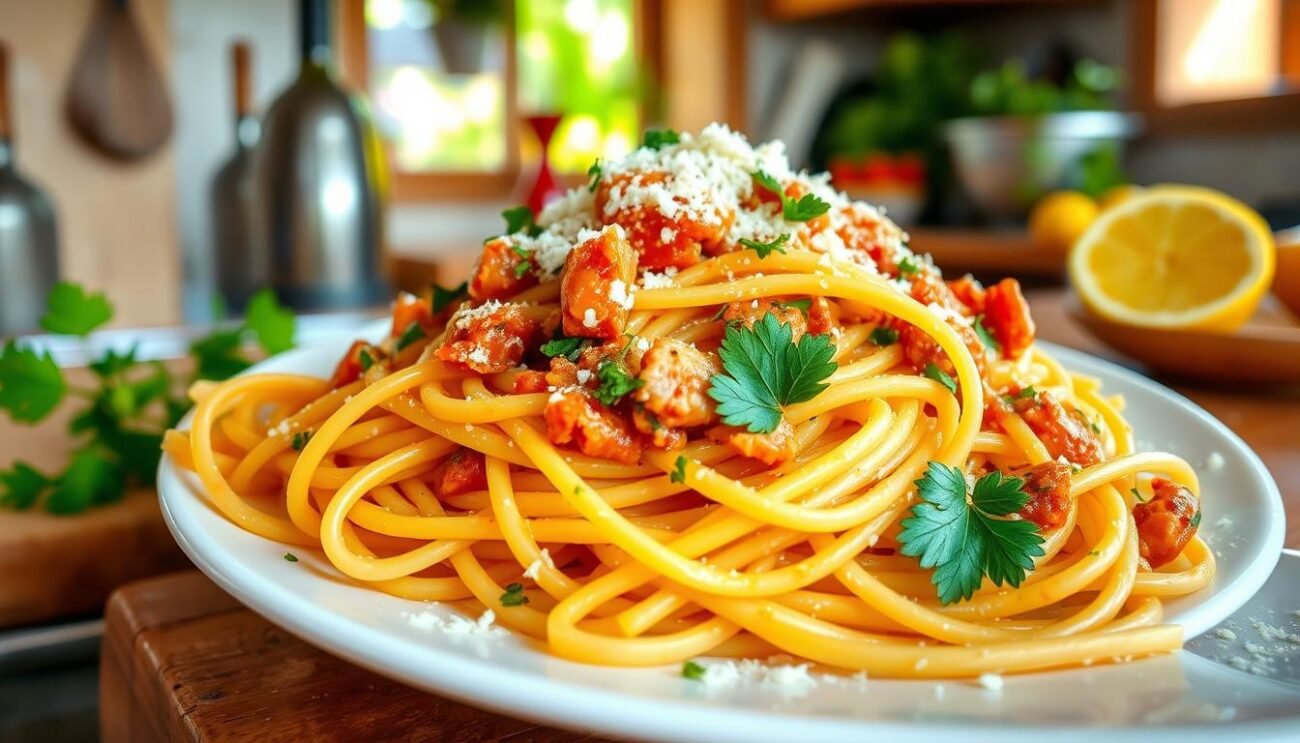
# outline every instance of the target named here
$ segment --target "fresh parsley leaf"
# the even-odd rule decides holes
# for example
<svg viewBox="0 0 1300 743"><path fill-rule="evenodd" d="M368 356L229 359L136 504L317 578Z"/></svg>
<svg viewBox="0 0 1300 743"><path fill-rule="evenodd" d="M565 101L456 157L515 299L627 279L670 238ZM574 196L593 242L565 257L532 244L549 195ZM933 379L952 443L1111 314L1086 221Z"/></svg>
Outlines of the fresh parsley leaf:
<svg viewBox="0 0 1300 743"><path fill-rule="evenodd" d="M504 210L501 214L506 222L506 234L524 233L535 238L542 230L535 224L533 212L528 206L522 205Z"/></svg>
<svg viewBox="0 0 1300 743"><path fill-rule="evenodd" d="M133 346L122 354L113 349L109 349L102 358L89 363L88 367L101 379L115 377L131 367L136 363L137 347Z"/></svg>
<svg viewBox="0 0 1300 743"><path fill-rule="evenodd" d="M773 251L785 254L785 245L791 236L787 233L783 233L775 239L766 243L746 238L740 238L738 241L740 245L755 251L759 259L763 259L769 256Z"/></svg>
<svg viewBox="0 0 1300 743"><path fill-rule="evenodd" d="M597 158L589 168L587 174L589 179L588 186L588 191L594 193L597 189L602 176L602 166L601 159Z"/></svg>
<svg viewBox="0 0 1300 743"><path fill-rule="evenodd" d="M0 470L0 506L17 510L24 510L34 505L49 486L51 481L43 474L24 462L19 461L7 470Z"/></svg>
<svg viewBox="0 0 1300 743"><path fill-rule="evenodd" d="M751 174L758 186L781 198L783 217L786 222L805 222L820 216L829 210L830 204L813 194L809 193L796 200L786 195L780 183L775 177L760 168Z"/></svg>
<svg viewBox="0 0 1300 743"><path fill-rule="evenodd" d="M515 278L519 279L531 272L533 267L531 259L525 259L515 264L513 271Z"/></svg>
<svg viewBox="0 0 1300 743"><path fill-rule="evenodd" d="M675 461L673 470L670 474L670 483L685 483L686 479L686 469L688 462L685 457L679 455Z"/></svg>
<svg viewBox="0 0 1300 743"><path fill-rule="evenodd" d="M812 193L807 193L796 201L790 197L783 198L783 219L788 222L806 222L824 214L830 209L830 204Z"/></svg>
<svg viewBox="0 0 1300 743"><path fill-rule="evenodd" d="M1013 399L1018 400L1031 398L1037 395L1035 388L1031 385L1020 390L1017 394L1013 396Z"/></svg>
<svg viewBox="0 0 1300 743"><path fill-rule="evenodd" d="M909 518L903 520L898 538L901 554L919 558L922 568L935 568L931 580L943 605L970 598L986 577L998 586L1007 584L1017 588L1033 565L1033 558L1044 555L1042 539L1034 522L994 518L1021 509L1028 499L1021 478L1005 477L995 471L977 481L972 499L968 503L965 473L957 467L930 461L925 475L915 483L920 501L912 506Z"/></svg>
<svg viewBox="0 0 1300 743"><path fill-rule="evenodd" d="M445 289L435 283L432 288L432 308L434 313L437 313L467 293L468 282L463 282L458 286L449 289Z"/></svg>
<svg viewBox="0 0 1300 743"><path fill-rule="evenodd" d="M283 557L284 560L288 562L295 563L299 561L298 557L292 553L286 552Z"/></svg>
<svg viewBox="0 0 1300 743"><path fill-rule="evenodd" d="M500 598L501 605L505 607L510 607L521 606L529 603L529 598L523 592L523 585L519 583L512 583L507 586L505 591Z"/></svg>
<svg viewBox="0 0 1300 743"><path fill-rule="evenodd" d="M955 394L957 390L957 385L955 379L932 362L926 364L923 375L941 384L951 392Z"/></svg>
<svg viewBox="0 0 1300 743"><path fill-rule="evenodd" d="M805 299L781 301L782 300L773 300L773 305L778 307L789 308L793 308L798 310L806 316L812 305L812 298L805 298Z"/></svg>
<svg viewBox="0 0 1300 743"><path fill-rule="evenodd" d="M0 351L0 410L5 410L14 422L38 423L58 406L66 393L67 387L61 371L49 353L39 354L35 350L19 347L12 338Z"/></svg>
<svg viewBox="0 0 1300 743"><path fill-rule="evenodd" d="M246 310L244 323L246 328L251 331L267 354L272 355L292 349L296 323L294 314L280 304L272 290L268 287L260 290L251 297Z"/></svg>
<svg viewBox="0 0 1300 743"><path fill-rule="evenodd" d="M705 676L706 668L697 662L688 660L683 665L681 674L685 678L691 680L700 680Z"/></svg>
<svg viewBox="0 0 1300 743"><path fill-rule="evenodd" d="M556 335L540 347L541 353L549 358L564 357L571 361L576 362L580 355L585 339L578 337L565 337L557 330Z"/></svg>
<svg viewBox="0 0 1300 743"><path fill-rule="evenodd" d="M763 170L759 169L751 174L756 183L762 188L783 199L785 198L783 189L780 183L775 177Z"/></svg>
<svg viewBox="0 0 1300 743"><path fill-rule="evenodd" d="M792 341L792 331L789 325L781 323L769 312L749 329L739 325L728 326L719 353L725 371L712 377L708 395L719 403L718 412L728 425L747 427L748 432L769 433L779 425L783 406L812 399L827 387L824 381L838 367L834 361L835 347L828 335L804 335L797 344Z"/></svg>
<svg viewBox="0 0 1300 743"><path fill-rule="evenodd" d="M395 343L395 353L399 352L427 336L418 322L412 322L402 333Z"/></svg>
<svg viewBox="0 0 1300 743"><path fill-rule="evenodd" d="M1189 522L1192 529L1198 529L1202 519L1202 513L1199 509Z"/></svg>
<svg viewBox="0 0 1300 743"><path fill-rule="evenodd" d="M300 431L292 434L291 441L291 448L295 451L301 451L307 444L313 435L313 431Z"/></svg>
<svg viewBox="0 0 1300 743"><path fill-rule="evenodd" d="M1000 353L1001 349L1000 344L994 336L983 323L984 318L983 314L975 317L972 326L976 334L983 345L996 353Z"/></svg>
<svg viewBox="0 0 1300 743"><path fill-rule="evenodd" d="M647 129L643 136L643 147L656 150L668 145L678 144L680 141L679 133L671 129Z"/></svg>
<svg viewBox="0 0 1300 743"><path fill-rule="evenodd" d="M359 350L358 359L363 372L368 371L375 364L374 359L367 347L364 347Z"/></svg>
<svg viewBox="0 0 1300 743"><path fill-rule="evenodd" d="M606 360L597 367L597 378L600 384L592 393L595 398L602 403L609 406L615 405L621 398L642 386L645 382L634 377L624 369L622 365L613 361Z"/></svg>
<svg viewBox="0 0 1300 743"><path fill-rule="evenodd" d="M912 256L907 256L898 264L898 271L900 275L905 277L913 275L919 271L920 265Z"/></svg>
<svg viewBox="0 0 1300 743"><path fill-rule="evenodd" d="M1090 421L1089 425L1092 431L1097 434L1101 434L1101 428L1096 421Z"/></svg>
<svg viewBox="0 0 1300 743"><path fill-rule="evenodd" d="M112 307L102 293L88 293L78 284L66 281L59 281L52 289L47 297L47 309L40 321L41 327L51 333L81 336L85 336L111 319L113 312Z"/></svg>
<svg viewBox="0 0 1300 743"><path fill-rule="evenodd" d="M882 347L894 344L898 341L899 336L899 332L895 329L883 326L878 326L869 334L869 339L874 345Z"/></svg>
<svg viewBox="0 0 1300 743"><path fill-rule="evenodd" d="M1145 503L1148 499L1135 487L1130 489L1130 492L1139 503Z"/></svg>
<svg viewBox="0 0 1300 743"><path fill-rule="evenodd" d="M217 330L191 344L190 351L196 362L196 377L201 379L220 380L227 379L247 369L252 364L241 352L243 333L242 327L223 330Z"/></svg>
<svg viewBox="0 0 1300 743"><path fill-rule="evenodd" d="M87 448L74 454L68 467L58 479L45 503L46 509L53 514L68 515L82 512L91 507L119 501L125 493L125 484L121 468L108 453L94 448Z"/></svg>

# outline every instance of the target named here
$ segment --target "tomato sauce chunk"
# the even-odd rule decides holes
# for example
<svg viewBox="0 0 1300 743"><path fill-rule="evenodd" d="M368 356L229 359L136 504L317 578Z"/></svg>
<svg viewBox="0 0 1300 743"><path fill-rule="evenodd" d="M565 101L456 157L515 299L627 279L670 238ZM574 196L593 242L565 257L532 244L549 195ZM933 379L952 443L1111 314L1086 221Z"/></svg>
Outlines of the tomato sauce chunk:
<svg viewBox="0 0 1300 743"><path fill-rule="evenodd" d="M699 262L704 247L713 249L722 244L734 217L712 204L703 204L704 213L694 213L688 206L688 198L673 193L673 175L660 171L620 173L603 178L598 184L595 199L597 217L606 225L618 224L625 230L628 239L640 252L640 265L649 269L660 270L668 267L685 268Z"/></svg>
<svg viewBox="0 0 1300 743"><path fill-rule="evenodd" d="M1006 359L1017 359L1033 345L1036 329L1027 303L1016 280L1007 278L987 289L985 293L984 323L997 340L1001 348L1002 357Z"/></svg>
<svg viewBox="0 0 1300 743"><path fill-rule="evenodd" d="M624 418L583 391L575 389L554 393L543 412L549 440L558 445L575 444L582 454L631 464L639 461L642 451L642 446L632 427Z"/></svg>
<svg viewBox="0 0 1300 743"><path fill-rule="evenodd" d="M707 394L712 376L721 370L716 358L680 341L661 338L656 340L642 358L639 378L644 384L634 392L634 397L661 425L673 428L687 428L716 422L715 403Z"/></svg>
<svg viewBox="0 0 1300 743"><path fill-rule="evenodd" d="M1036 436L1040 439L1053 458L1063 457L1070 462L1083 466L1089 466L1100 462L1104 456L1100 439L1079 416L1071 413L1053 396L1046 392L1039 392L1031 396L1014 400L1013 406ZM1010 393L1012 398L1019 398L1020 390L1014 388Z"/></svg>
<svg viewBox="0 0 1300 743"><path fill-rule="evenodd" d="M484 455L476 451L463 447L451 454L435 467L431 474L430 485L435 494L440 498L452 496L472 491L487 489Z"/></svg>
<svg viewBox="0 0 1300 743"><path fill-rule="evenodd" d="M329 382L331 388L336 389L351 383L361 378L365 370L365 364L362 359L363 351L373 361L383 360L384 356L381 351L364 341L357 340L353 343L337 364Z"/></svg>
<svg viewBox="0 0 1300 743"><path fill-rule="evenodd" d="M1072 503L1070 492L1071 480L1071 467L1060 462L1051 461L1036 465L1013 468L1007 474L1025 479L1024 491L1030 499L1019 513L1023 518L1036 524L1043 530L1060 528L1066 523Z"/></svg>
<svg viewBox="0 0 1300 743"><path fill-rule="evenodd" d="M773 314L779 323L791 326L792 340L796 342L804 335L808 328L808 321L804 314L798 307L768 298L731 302L725 306L722 318L727 324L738 323L750 329L767 314Z"/></svg>
<svg viewBox="0 0 1300 743"><path fill-rule="evenodd" d="M491 303L473 309L460 311L452 318L445 341L435 352L437 358L450 364L455 364L481 374L501 373L517 366L523 358L527 349L534 346L540 334L540 324L529 317L519 305Z"/></svg>
<svg viewBox="0 0 1300 743"><path fill-rule="evenodd" d="M566 336L604 339L618 338L624 331L632 302L637 264L637 256L624 231L616 227L603 229L598 235L575 247L567 256L563 272L561 291L562 323Z"/></svg>
<svg viewBox="0 0 1300 743"><path fill-rule="evenodd" d="M1154 569L1167 564L1177 558L1197 531L1200 520L1200 508L1198 499L1186 487L1162 478L1155 478L1151 480L1152 497L1150 501L1136 504L1133 509L1133 517L1138 532L1140 556Z"/></svg>
<svg viewBox="0 0 1300 743"><path fill-rule="evenodd" d="M479 259L472 272L468 290L470 297L479 301L494 299L499 300L506 299L538 283L536 264L528 257L526 252L515 248L509 237L498 237L485 244Z"/></svg>
<svg viewBox="0 0 1300 743"><path fill-rule="evenodd" d="M776 466L792 459L797 453L797 442L792 425L783 418L776 428L768 433L752 433L743 428L726 425L715 426L708 431L709 437L716 442L730 445L742 455L755 459L769 466Z"/></svg>

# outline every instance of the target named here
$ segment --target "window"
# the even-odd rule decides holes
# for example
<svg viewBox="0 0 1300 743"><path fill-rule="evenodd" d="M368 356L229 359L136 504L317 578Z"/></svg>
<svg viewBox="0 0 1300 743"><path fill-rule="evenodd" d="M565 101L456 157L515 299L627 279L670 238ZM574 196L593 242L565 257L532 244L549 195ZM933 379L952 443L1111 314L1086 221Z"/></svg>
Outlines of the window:
<svg viewBox="0 0 1300 743"><path fill-rule="evenodd" d="M527 161L539 156L536 139L521 122L530 115L555 113L563 116L548 151L557 171L579 178L597 157L618 157L631 149L642 125L646 65L645 12L635 0L348 0L340 5L344 66L349 82L367 90L380 133L389 151L397 199L452 197L504 198L518 179L521 157Z"/></svg>
<svg viewBox="0 0 1300 743"><path fill-rule="evenodd" d="M1300 0L1139 0L1135 2L1133 68L1135 103L1151 120L1152 128L1216 131L1235 131L1247 126L1293 126L1300 99Z"/></svg>

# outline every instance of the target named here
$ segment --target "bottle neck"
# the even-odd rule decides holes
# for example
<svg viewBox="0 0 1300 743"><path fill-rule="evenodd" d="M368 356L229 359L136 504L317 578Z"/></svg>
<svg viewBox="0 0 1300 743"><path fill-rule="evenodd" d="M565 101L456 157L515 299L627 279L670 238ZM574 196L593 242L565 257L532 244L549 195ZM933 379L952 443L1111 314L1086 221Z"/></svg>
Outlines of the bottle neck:
<svg viewBox="0 0 1300 743"><path fill-rule="evenodd" d="M14 168L12 141L6 137L0 137L0 171L8 171Z"/></svg>
<svg viewBox="0 0 1300 743"><path fill-rule="evenodd" d="M301 71L305 73L309 71L327 71L332 58L330 31L330 0L300 0L299 6Z"/></svg>

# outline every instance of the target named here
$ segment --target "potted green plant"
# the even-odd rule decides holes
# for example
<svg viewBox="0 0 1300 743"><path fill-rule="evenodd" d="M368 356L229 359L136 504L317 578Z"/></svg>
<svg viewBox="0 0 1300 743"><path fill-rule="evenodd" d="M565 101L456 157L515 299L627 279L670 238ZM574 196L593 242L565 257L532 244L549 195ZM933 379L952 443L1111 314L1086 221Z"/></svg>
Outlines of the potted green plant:
<svg viewBox="0 0 1300 743"><path fill-rule="evenodd" d="M1115 69L1084 58L1073 66L1063 83L1027 77L1022 63L1016 59L975 76L970 85L970 106L975 115L951 120L943 127L958 178L971 200L988 218L1006 220L1020 218L1034 202L1049 191L1068 187L1097 192L1123 179L1118 167L1123 143L1138 132L1141 120L1136 115L1113 110L1112 97L1121 79Z"/></svg>

